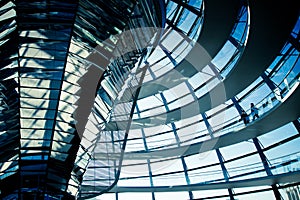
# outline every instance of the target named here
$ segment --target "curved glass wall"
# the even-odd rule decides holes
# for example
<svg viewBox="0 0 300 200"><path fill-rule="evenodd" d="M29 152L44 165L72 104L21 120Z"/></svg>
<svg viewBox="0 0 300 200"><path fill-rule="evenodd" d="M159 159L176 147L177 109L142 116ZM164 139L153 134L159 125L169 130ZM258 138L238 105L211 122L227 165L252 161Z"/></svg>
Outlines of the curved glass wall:
<svg viewBox="0 0 300 200"><path fill-rule="evenodd" d="M148 59L149 65L150 65L145 76L144 82L148 82L161 76L173 69L176 65L182 61L191 50L201 31L202 25L203 24L204 8L203 1L201 0L184 2L176 0L166 0L166 25L164 33L161 41L158 47L154 51L152 55Z"/></svg>
<svg viewBox="0 0 300 200"><path fill-rule="evenodd" d="M159 114L165 113L166 111L164 103L168 103L168 111L172 111L191 103L209 92L214 87L223 80L236 64L242 53L247 41L247 37L249 29L249 9L247 5L242 5L237 22L234 27L230 36L230 38L225 44L218 54L211 61L209 65L207 65L201 70L196 73L197 69L190 69L188 68L183 70L188 70L195 71L195 74L186 77L177 72L177 75L172 75L173 71L169 74L165 74L165 78L169 76L171 80L175 77L179 79L179 81L175 80L177 85L166 83L160 83L167 88L162 91L158 91L163 94L156 94L137 100L139 114L135 113L132 119L136 120L150 117L154 117ZM117 123L122 120L122 116L116 116L110 120ZM161 66L161 62L157 62L155 65ZM157 57L156 53L151 55ZM196 68L199 66L195 66L191 68ZM175 52L169 51L173 54ZM150 70L152 68L150 64Z"/></svg>
<svg viewBox="0 0 300 200"><path fill-rule="evenodd" d="M295 199L299 196L300 160L299 138L300 134L299 103L299 37L300 18L283 48L268 68L253 82L241 92L219 103L213 102L214 97L211 91L229 75L238 63L246 46L249 32L250 18L247 1L242 1L237 20L227 41L214 59L204 65L196 64L196 68L180 64L192 49L201 32L204 18L204 2L200 0L181 1L177 0L166 0L166 17L162 1L105 1L90 1L82 0L73 2L41 1L0 1L0 146L0 199L74 199L77 195L81 198L120 199L142 198L151 199L273 199ZM158 80L168 81L160 89L154 88L147 91L140 88L142 81L147 88ZM255 119L250 107L251 102L259 110ZM95 83L92 90L85 84L90 81ZM186 75L179 77L171 75L179 72ZM94 197L105 192L111 192L98 197ZM85 114L84 109L92 111ZM87 103L88 98L93 100Z"/></svg>
<svg viewBox="0 0 300 200"><path fill-rule="evenodd" d="M74 199L78 192L78 188L81 183L84 170L90 157L84 147L80 145L82 133L81 125L87 122L80 117L82 93L86 94L81 80L89 71L92 66L101 63L98 67L102 69L109 64L108 59L114 53L112 48L119 38L111 36L124 31L134 13L141 14L136 7L137 1L81 1L69 2L45 1L2 1L0 7L1 15L0 54L3 61L0 67L0 88L1 93L0 106L1 159L0 164L1 174L0 199ZM138 23L142 28L149 23L161 26L163 16L159 17L158 13L153 12L145 15L143 20L136 17L130 21L135 28ZM128 54L120 63L132 61L136 62L136 58L131 58L132 54ZM96 59L100 62L94 62L92 54L95 49L102 52ZM143 42L151 40L151 32L144 33ZM119 73L121 72L112 69L110 73ZM143 34L142 30L134 34ZM145 56L136 53L135 56ZM104 73L99 73L95 76L100 76ZM154 11L159 8L155 6ZM143 2L139 3L144 6Z"/></svg>
<svg viewBox="0 0 300 200"><path fill-rule="evenodd" d="M189 58L192 56L187 56L187 58L181 54L177 54L173 49L168 49L168 45L164 47L169 53L167 56L175 67L163 74L163 76L157 76L154 69L161 68L166 65L164 60L159 60L153 64L150 62L150 70L152 70L152 79L148 81L144 81L144 90L143 88L139 99L148 98L158 92L166 92L181 83L188 82L190 88L195 90L198 98L207 93L210 89L214 87L224 79L237 63L243 52L248 39L250 20L250 14L248 5L246 1L242 1L236 21L227 41L217 55L212 59L201 45L201 41L198 41L193 45L201 58L196 58L196 53L192 53L193 58ZM158 50L157 54L153 54L153 57L157 58L166 54L166 50ZM183 62L179 62L173 58L179 56ZM179 98L180 94L175 95ZM176 37L172 38L173 42ZM176 33L180 35L180 32ZM174 42L170 44L174 45Z"/></svg>
<svg viewBox="0 0 300 200"><path fill-rule="evenodd" d="M297 88L299 83L299 53L296 48L289 42L287 42L278 56L271 65L267 68L266 72L242 92L235 97L216 107L207 111L203 114L194 115L194 112L190 113L186 113L184 105L184 101L176 100L169 102L163 93L156 95L147 101L142 100L137 102L137 106L140 104L150 107L153 103L157 108L154 107L154 116L145 116L142 111L135 116L144 116L144 119L138 120L132 122L131 128L136 130L131 130L133 136L128 141L128 151L144 151L143 140L137 136L139 131L138 128L142 126L147 128L143 128L146 133L147 142L149 146L148 150L162 149L178 146L178 141L172 132L176 131L180 140L180 145L188 145L207 140L211 138L211 133L207 128L206 121L209 123L213 133L214 138L233 131L238 131L245 127L244 123L241 119L241 111L245 110L250 117L250 124L252 121L252 117L250 113L250 103L253 103L259 110L259 116L263 117L267 113L277 108L279 104L283 103ZM189 89L184 83L175 88L185 97L192 96ZM198 104L192 104L193 98L191 98L189 103L186 107L194 107ZM149 115L153 114L151 108L146 113ZM175 111L170 111L174 104L176 104ZM294 28L293 34L299 35L299 33L294 33L298 30ZM140 111L139 106L136 110ZM278 71L279 75L275 75ZM158 116L156 112L160 112ZM120 123L116 123L120 127ZM165 112L171 112L170 114Z"/></svg>
<svg viewBox="0 0 300 200"><path fill-rule="evenodd" d="M215 199L225 199L232 198L245 199L258 197L289 199L291 195L298 194L299 160L299 120L289 121L284 125L278 119L276 124L271 124L268 132L260 129L260 123L281 112L280 107L285 105L289 98L297 99L299 80L299 53L296 42L291 42L299 37L299 19L287 42L282 49L280 53L262 75L235 97L216 107L201 114L189 116L183 119L178 116L178 121L172 120L164 125L167 117L163 115L158 115L157 120L149 117L154 123L138 121L132 123L132 129L128 137L126 152L123 163L121 176L117 186L110 191L116 194L103 194L102 199L127 198L140 196L135 192L142 192L146 199L167 199L175 192L177 198L186 199L200 199L204 198ZM144 106L148 106L151 114L151 103L156 105L152 107L165 107L158 112L164 113L169 111L170 103L164 100L164 92L141 102ZM223 142L221 137L228 134L235 138L234 142L224 146L214 143L214 139L220 137L219 143ZM253 119L250 108L250 102L258 108L259 119ZM183 94L190 95L190 90L179 85L178 90ZM247 114L250 120L245 124L241 117L243 109ZM143 115L137 104L136 113L137 118ZM192 149L197 145L190 145L199 142L199 148ZM271 183L274 178L278 180L275 185ZM250 137L239 136L247 133ZM251 135L251 129L255 131L255 135ZM147 128L138 128L146 125L150 126ZM96 153L96 157L104 156ZM204 144L211 146L206 149ZM247 185L252 187L240 188ZM160 122L159 117L164 118ZM108 134L115 131L107 131ZM285 114L281 113L283 119Z"/></svg>
<svg viewBox="0 0 300 200"><path fill-rule="evenodd" d="M127 127L129 127L135 101L125 106L120 103L120 99L125 98L131 98L135 99L140 90L132 90L132 88L140 86L144 78L147 67L148 69L147 59L152 53L158 42L162 38L161 33L164 29L165 24L165 9L162 1L153 2L147 1L139 1L133 11L132 16L129 20L127 25L125 31L112 37L117 39L116 43L111 45L113 56L108 60L106 69L101 69L101 66L106 66L96 57L104 57L101 45L97 46L87 60L91 61L91 64L100 69L101 79L98 80L95 89L95 97L91 97L92 100L91 111L87 116L88 118L83 131L81 141L81 148L86 152L88 159L84 158L84 164L79 163L82 159L82 153L78 154L76 164L78 163L78 169L82 175L83 182L80 186L79 198L89 198L103 193L107 191L116 184L119 174L128 133ZM99 141L106 139L113 140L113 136L107 135L103 131L107 122L117 113L124 113L123 118L129 121L122 131L120 131L115 135L120 139L117 145L97 145ZM104 152L107 154L112 151L118 154L115 158L106 157L105 159L95 160L92 155L94 151ZM94 74L90 74L82 78L82 81L90 81ZM105 167L112 164L114 168ZM86 100L85 94L81 97ZM104 44L111 41L103 41ZM84 87L89 88L89 85ZM83 106L84 110L87 107ZM156 17L161 16L161 18Z"/></svg>
<svg viewBox="0 0 300 200"><path fill-rule="evenodd" d="M273 198L272 187L263 186L258 183L254 187L238 188L243 184L243 180L250 181L250 180L257 181L257 178L280 175L284 175L299 176L300 149L297 144L299 141L299 121L296 120L257 138L221 148L217 151L210 151L184 157L186 170L181 163L182 159L175 157L161 159L137 160L127 160L123 163L122 170L124 170L117 187L111 191L119 193L113 195L107 194L101 196L102 199L111 198L111 199L118 198L134 197L139 194L130 192L143 192L151 199L151 191L155 193L155 198L168 198L173 194L169 192L175 191L180 194L180 198L184 198L188 196L187 188L193 188L193 198L206 198L221 199L229 197L228 191L219 189L220 183L224 183L223 187L226 188L226 181L222 167L223 163L226 168L226 173L231 184L234 188L235 198L244 199L263 194L265 198ZM282 196L286 199L288 194L286 191L294 184L287 184L283 183L278 188ZM269 170L273 174L268 176L268 171L261 160L260 151L267 157ZM221 164L217 154L221 154L224 161ZM188 176L190 186L185 183L186 176ZM290 180L298 182L298 178ZM258 143L260 148L256 146ZM209 190L213 191L210 194Z"/></svg>

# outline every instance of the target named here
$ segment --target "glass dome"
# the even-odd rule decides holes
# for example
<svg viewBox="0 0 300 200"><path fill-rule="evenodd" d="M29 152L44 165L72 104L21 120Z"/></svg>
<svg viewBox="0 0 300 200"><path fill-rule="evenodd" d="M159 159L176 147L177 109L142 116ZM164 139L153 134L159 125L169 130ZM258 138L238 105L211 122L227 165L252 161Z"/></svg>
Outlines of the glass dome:
<svg viewBox="0 0 300 200"><path fill-rule="evenodd" d="M296 200L300 195L300 111L299 101L300 67L299 54L300 24L299 7L296 1L284 2L277 0L271 2L240 0L127 0L123 1L111 0L43 1L1 1L0 6L0 118L0 198L5 200L18 199L109 199L122 200L143 198L151 200L176 199L277 199Z"/></svg>

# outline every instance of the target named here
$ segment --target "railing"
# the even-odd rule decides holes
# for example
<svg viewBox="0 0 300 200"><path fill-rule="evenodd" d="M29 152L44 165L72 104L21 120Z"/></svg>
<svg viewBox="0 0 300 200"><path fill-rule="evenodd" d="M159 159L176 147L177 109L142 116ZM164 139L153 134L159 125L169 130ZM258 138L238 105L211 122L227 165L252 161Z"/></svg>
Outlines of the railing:
<svg viewBox="0 0 300 200"><path fill-rule="evenodd" d="M222 183L227 182L224 178L222 170L219 163L190 169L188 169L187 172L192 184L205 184ZM234 167L226 167L229 174L229 182L231 181L246 180L252 178L259 178L268 176L261 161L249 164L241 165ZM296 172L300 171L300 151L291 154L275 158L268 161L270 169L273 175L278 175L291 172ZM161 173L153 173L152 176L154 180L154 186L170 186L170 183L178 183L178 180L184 178L184 171L173 171L175 172ZM120 181L134 180L136 180L136 184L132 181L131 182L133 185L130 186L141 186L137 184L142 180L149 181L149 175L144 175L140 176L136 175L134 176L127 176L120 178ZM110 179L100 179L97 181L107 181ZM224 162L225 166L231 162Z"/></svg>
<svg viewBox="0 0 300 200"><path fill-rule="evenodd" d="M270 112L274 110L296 89L300 83L300 80L297 75L290 83L289 86L284 88L280 94L281 98L282 99L278 99L278 95L273 92L267 93L262 100L255 105L259 110L259 117L262 118ZM251 125L253 121L250 117L250 121L247 125L242 121L240 115L234 115L225 121L212 127L213 129L213 136L218 137L225 134L238 131L244 128L248 125ZM205 141L211 138L209 133L207 129L203 129L203 130L190 133L180 137L182 139L180 142L181 145L188 144ZM149 141L150 139L147 140L147 145L150 147L149 150L154 150L175 147L179 144L175 140L175 138L168 138L166 139L159 139L159 141ZM139 146L143 147L142 141L135 143L131 142L127 149L128 152L132 151L136 151L141 150L134 147ZM248 113L247 114L251 116L251 112L249 108L248 110L244 110ZM280 86L285 83L284 80ZM196 123L201 123L201 120ZM190 138L185 140L184 138ZM159 145L154 145L157 143ZM163 143L165 145L160 145Z"/></svg>
<svg viewBox="0 0 300 200"><path fill-rule="evenodd" d="M227 75L236 65L244 50L244 46L247 41L246 39L249 31L249 13L248 6L243 5L240 10L237 22L236 21L235 27L232 31L231 36L230 35L231 40L228 40L226 44L220 51L217 55L212 61L212 63L215 63L218 72L218 76L226 77ZM197 86L195 86L194 91L198 99L205 95L209 93L209 89L207 89L208 84L210 88L215 87L222 80L216 80L217 75L211 77L205 81L205 84L201 84ZM155 115L162 114L164 111L164 104L159 106L154 106L140 111L143 118L149 117L153 117ZM236 49L226 58L227 62L220 64L216 64L220 61L220 56L224 57L223 52L228 51L228 44L234 45L230 42L234 40L237 46L231 47ZM192 102L188 101L183 104L183 99L187 97L187 96L191 94L187 94L180 96L176 99L169 102L169 105L176 104L176 102L182 102L178 105L172 106L172 110L182 107ZM122 113L121 115L111 119L113 121L118 121L122 120ZM242 35L235 34L242 29ZM239 27L238 29L237 26L242 23L243 28ZM172 51L172 56L173 54L177 55L178 53ZM159 65L158 61L155 65ZM134 119L138 119L138 117L134 117ZM176 93L176 95L182 95L177 93ZM192 76L189 80L193 79ZM160 111L154 111L158 109ZM247 19L245 22L245 18ZM184 56L179 56L182 57Z"/></svg>
<svg viewBox="0 0 300 200"><path fill-rule="evenodd" d="M289 62L288 58L282 62L277 63L275 68L278 70L273 70L274 73L269 75L270 77L276 76L276 72L280 71L280 69L284 67L286 72L285 76L281 76L281 80L274 90L266 93L260 93L258 99L261 99L254 104L259 110L259 114L260 118L266 115L270 112L274 110L289 97L298 86L300 81L299 76L299 68L298 64L299 56L299 52L297 58L294 62ZM236 114L229 117L218 124L214 124L212 127L213 131L213 136L218 137L225 134L238 131L244 128L248 125L252 124L253 120L251 118L249 124L245 125L241 119L241 117L236 111ZM188 144L200 142L211 138L206 128L198 131L182 135L180 135L180 144ZM150 138L164 134L165 133L157 133L147 137L147 145L149 146L149 150L154 150L167 148L172 147L177 147L177 143L174 138L170 138L164 139L160 138L159 141L150 141ZM242 96L239 100L240 104L244 102L249 101L251 95L257 90L261 87L266 86L266 83L263 81L259 81L260 78L246 89L247 93ZM136 148L138 146L143 148L143 141L139 138L129 139L130 144L127 148L128 152L132 151L145 150ZM227 109L234 107L235 106L231 103L224 108L215 113L214 113L206 117L212 121L216 115L224 113ZM197 123L204 123L200 120L187 125L182 128L193 125ZM251 112L249 107L249 109L244 109L250 117ZM287 57L291 54L296 54L291 50L288 55L284 55ZM121 115L114 118L115 119L120 119ZM139 142L133 142L138 140L140 140ZM198 119L201 119L200 115ZM287 63L287 66L284 64Z"/></svg>

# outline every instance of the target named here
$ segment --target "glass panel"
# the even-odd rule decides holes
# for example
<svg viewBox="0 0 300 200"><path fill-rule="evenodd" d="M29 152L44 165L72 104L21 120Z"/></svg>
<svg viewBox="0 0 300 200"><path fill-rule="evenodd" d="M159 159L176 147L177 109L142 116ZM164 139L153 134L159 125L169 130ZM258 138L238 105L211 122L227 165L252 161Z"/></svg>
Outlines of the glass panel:
<svg viewBox="0 0 300 200"><path fill-rule="evenodd" d="M267 147L278 142L283 140L296 134L298 134L298 132L292 123L289 123L275 130L269 132L258 137L258 138L261 143L263 147Z"/></svg>
<svg viewBox="0 0 300 200"><path fill-rule="evenodd" d="M42 110L32 109L28 109L22 108L21 110L20 108L20 113L22 118L40 118L49 119L54 118L55 114L55 110ZM22 105L22 102L21 103ZM26 108L26 105L25 106Z"/></svg>
<svg viewBox="0 0 300 200"><path fill-rule="evenodd" d="M20 95L23 97L35 98L48 99L56 99L58 98L59 90L49 90L45 89L29 88L20 88Z"/></svg>
<svg viewBox="0 0 300 200"><path fill-rule="evenodd" d="M255 146L252 141L245 141L236 144L224 147L223 146L220 150L222 154L223 158L224 156L225 161L228 160L241 156L245 155L249 153L255 152L257 151L255 147Z"/></svg>
<svg viewBox="0 0 300 200"><path fill-rule="evenodd" d="M43 58L42 56L40 57L44 59L21 59L20 64L23 67L27 67L38 68L42 69L63 70L64 65L64 61L52 60L45 60L45 55ZM24 51L26 51L28 47L24 47ZM41 52L40 48L35 50ZM37 56L37 54L36 54L33 56Z"/></svg>
<svg viewBox="0 0 300 200"><path fill-rule="evenodd" d="M235 180L233 181L240 180L244 180L250 178L257 178L262 177L267 175L264 168L260 158L258 154L257 154L245 157L224 164L229 174L230 178L230 180Z"/></svg>
<svg viewBox="0 0 300 200"><path fill-rule="evenodd" d="M60 81L50 80L45 80L29 78L20 78L20 85L23 87L31 87L44 88L59 89L60 87L61 82Z"/></svg>
<svg viewBox="0 0 300 200"><path fill-rule="evenodd" d="M189 194L186 190L185 192L159 192L155 193L155 198L161 200L179 199L189 199Z"/></svg>
<svg viewBox="0 0 300 200"><path fill-rule="evenodd" d="M118 199L120 200L135 199L151 200L152 200L152 194L150 193L119 193L118 195Z"/></svg>
<svg viewBox="0 0 300 200"><path fill-rule="evenodd" d="M53 141L52 144L52 150L56 151L63 152L67 153L69 150L71 146L71 144L67 144L63 142L61 142Z"/></svg>
<svg viewBox="0 0 300 200"><path fill-rule="evenodd" d="M224 181L224 176L220 165L219 164L217 165L204 168L200 168L189 172L189 176L191 183L191 184L202 183L208 183L215 182Z"/></svg>
<svg viewBox="0 0 300 200"><path fill-rule="evenodd" d="M57 159L63 161L65 161L68 156L68 154L57 152L51 151L51 158Z"/></svg>
<svg viewBox="0 0 300 200"><path fill-rule="evenodd" d="M162 161L154 163L151 163L152 174L154 175L177 171L183 171L182 163L180 159L174 159L172 160Z"/></svg>
<svg viewBox="0 0 300 200"><path fill-rule="evenodd" d="M153 178L153 182L154 186L167 186L171 187L175 185L185 185L186 183L186 178L184 173L182 171L181 173L177 173L165 175L155 176Z"/></svg>
<svg viewBox="0 0 300 200"><path fill-rule="evenodd" d="M50 140L34 140L30 139L30 140L21 139L21 145L23 148L38 147L49 147L51 142Z"/></svg>
<svg viewBox="0 0 300 200"><path fill-rule="evenodd" d="M22 128L26 128L39 129L52 129L53 127L54 120L51 120L47 119L49 120L39 119L20 119L20 123Z"/></svg>
<svg viewBox="0 0 300 200"><path fill-rule="evenodd" d="M275 200L275 197L273 192L271 189L268 191L258 192L254 193L250 193L242 195L236 195L236 197L240 200L244 200L261 199L271 199L269 200L273 199Z"/></svg>
<svg viewBox="0 0 300 200"><path fill-rule="evenodd" d="M24 98L20 98L20 106L24 108L28 108L37 109L37 108L44 109L56 109L57 103L58 101L42 99L34 99Z"/></svg>
<svg viewBox="0 0 300 200"><path fill-rule="evenodd" d="M54 132L53 140L56 141L63 141L67 143L70 143L71 141L75 136L74 134L70 134L65 132L61 132L55 131Z"/></svg>
<svg viewBox="0 0 300 200"><path fill-rule="evenodd" d="M197 191L193 191L194 197L194 198L198 198L200 199L204 198L205 199L207 197L216 197L213 199L222 200L229 199L229 197L223 198L216 198L219 196L229 195L228 192L228 190L224 189L217 189L215 190L209 190Z"/></svg>
<svg viewBox="0 0 300 200"><path fill-rule="evenodd" d="M50 130L40 130L26 129L22 129L20 130L21 134L21 138L25 138L38 139L49 139L49 141L52 135L52 131Z"/></svg>

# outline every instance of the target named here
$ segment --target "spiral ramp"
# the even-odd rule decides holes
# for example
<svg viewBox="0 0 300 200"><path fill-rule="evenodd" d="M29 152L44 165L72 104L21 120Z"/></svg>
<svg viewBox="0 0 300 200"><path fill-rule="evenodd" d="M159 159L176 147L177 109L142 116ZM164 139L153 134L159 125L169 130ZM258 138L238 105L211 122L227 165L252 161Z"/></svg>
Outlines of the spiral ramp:
<svg viewBox="0 0 300 200"><path fill-rule="evenodd" d="M299 149L297 145L299 138L299 72L299 32L297 27L299 23L299 7L294 0L283 6L279 1L272 2L264 1L257 2L247 1L225 2L221 7L216 1L204 1L203 27L195 45L182 61L178 62L171 68L160 74L155 65L150 62L150 68L142 85L128 135L120 176L116 185L107 194L101 195L99 199L113 198L182 199L297 199L299 195ZM116 134L125 127L128 122L120 113L113 116L105 128L106 134ZM107 157L114 159L121 157L118 152L100 152L94 151L95 160ZM259 110L259 118L253 120L249 103L254 103ZM241 113L244 109L249 116L250 122L246 124L241 120ZM173 64L176 52L167 56ZM125 105L133 99L120 98ZM283 61L294 57L290 64ZM289 76L294 76L293 81L287 82ZM285 70L279 66L289 66ZM104 140L100 144L108 142Z"/></svg>
<svg viewBox="0 0 300 200"><path fill-rule="evenodd" d="M106 1L1 1L0 8L0 54L2 61L0 68L0 197L7 200L12 199L147 199L151 200L170 199L278 199L297 200L300 195L300 89L300 63L299 58L300 22L298 1L293 0L283 1L211 0L167 0L150 1L146 0ZM259 111L255 118L250 106L252 102ZM243 119L243 111L248 116Z"/></svg>

